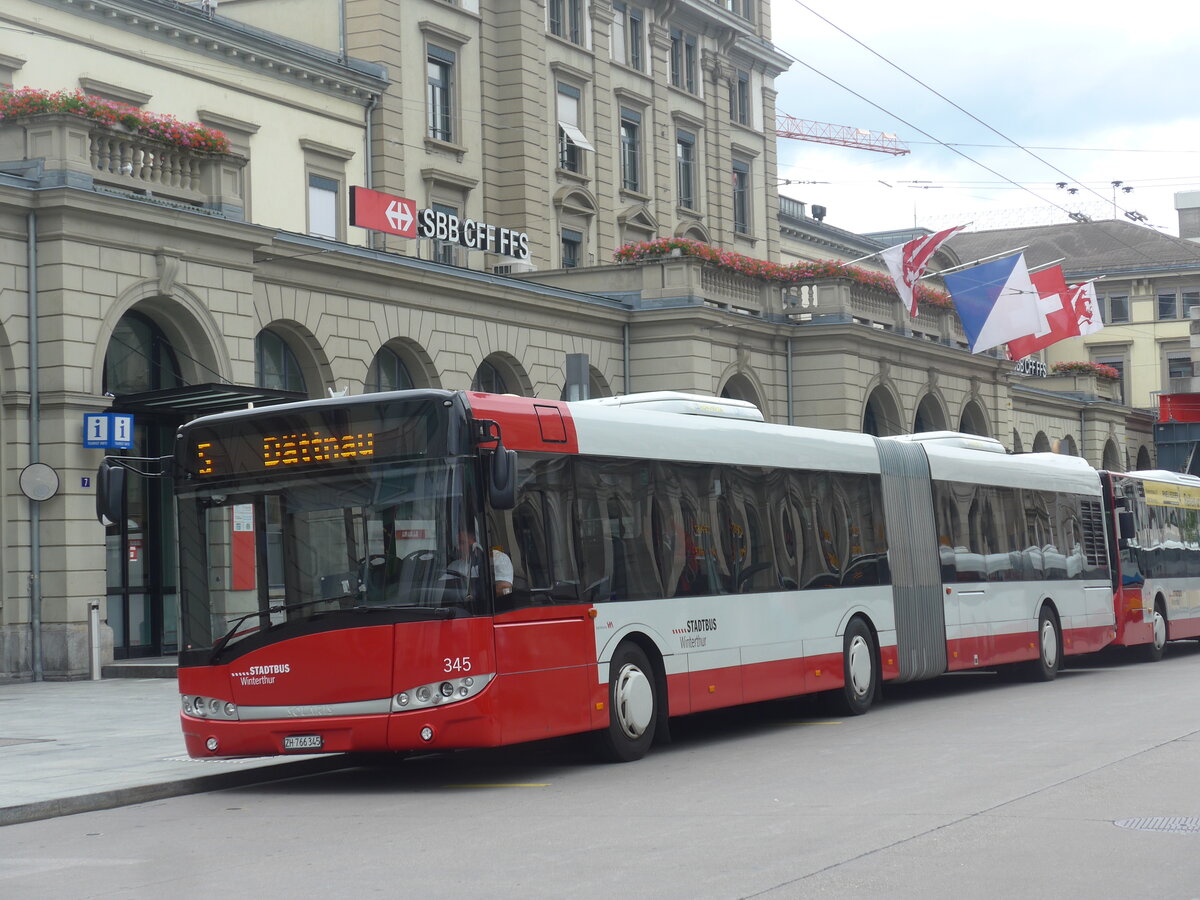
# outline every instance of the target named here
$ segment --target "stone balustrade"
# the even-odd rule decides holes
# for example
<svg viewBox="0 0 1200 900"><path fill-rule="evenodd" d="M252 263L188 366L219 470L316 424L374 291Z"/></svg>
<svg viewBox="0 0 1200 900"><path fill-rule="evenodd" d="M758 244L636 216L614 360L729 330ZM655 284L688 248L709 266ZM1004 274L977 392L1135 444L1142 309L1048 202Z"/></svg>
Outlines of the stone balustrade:
<svg viewBox="0 0 1200 900"><path fill-rule="evenodd" d="M520 277L602 295L636 297L642 308L701 304L763 319L785 317L797 323L857 323L962 348L969 345L960 320L952 309L920 304L917 318L912 318L895 293L842 277L816 278L787 287L713 266L695 257L679 255L632 262L614 268L610 266L531 273Z"/></svg>
<svg viewBox="0 0 1200 900"><path fill-rule="evenodd" d="M22 161L41 161L40 181L45 186L63 185L82 188L111 188L215 211L229 218L243 220L245 207L243 171L247 159L233 154L215 154L178 147L131 132L119 126L114 127L71 114L56 113L0 121L0 165Z"/></svg>
<svg viewBox="0 0 1200 900"><path fill-rule="evenodd" d="M1043 378L1031 378L1026 382L1029 386L1049 391L1074 395L1082 399L1093 400L1099 399L1122 403L1120 381L1086 373L1051 373Z"/></svg>

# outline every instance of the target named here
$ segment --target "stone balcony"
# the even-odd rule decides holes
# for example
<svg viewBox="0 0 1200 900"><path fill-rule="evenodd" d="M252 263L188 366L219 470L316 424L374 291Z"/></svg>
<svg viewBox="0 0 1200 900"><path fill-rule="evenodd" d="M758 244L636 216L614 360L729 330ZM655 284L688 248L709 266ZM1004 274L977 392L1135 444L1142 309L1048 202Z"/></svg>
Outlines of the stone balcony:
<svg viewBox="0 0 1200 900"><path fill-rule="evenodd" d="M622 264L527 274L519 277L566 288L627 299L642 309L701 305L757 318L801 324L854 323L963 348L967 347L967 339L955 311L922 304L914 320L895 294L842 277L820 278L789 287L722 269L694 257L680 255Z"/></svg>
<svg viewBox="0 0 1200 900"><path fill-rule="evenodd" d="M1039 389L1065 394L1084 400L1104 400L1112 402L1121 402L1121 386L1118 380L1100 377L1094 374L1052 373L1043 378L1031 379L1028 384Z"/></svg>
<svg viewBox="0 0 1200 900"><path fill-rule="evenodd" d="M783 295L784 313L795 322L849 321L900 334L909 334L964 349L969 345L960 320L952 309L919 304L917 317L913 318L895 293L860 283L848 278L817 279L788 288Z"/></svg>
<svg viewBox="0 0 1200 900"><path fill-rule="evenodd" d="M55 113L0 121L0 171L23 167L26 175L33 168L42 186L69 186L85 189L108 188L212 211L233 219L243 220L245 207L243 169L247 160L234 154L216 154L182 148L72 114ZM37 165L14 166L23 162Z"/></svg>

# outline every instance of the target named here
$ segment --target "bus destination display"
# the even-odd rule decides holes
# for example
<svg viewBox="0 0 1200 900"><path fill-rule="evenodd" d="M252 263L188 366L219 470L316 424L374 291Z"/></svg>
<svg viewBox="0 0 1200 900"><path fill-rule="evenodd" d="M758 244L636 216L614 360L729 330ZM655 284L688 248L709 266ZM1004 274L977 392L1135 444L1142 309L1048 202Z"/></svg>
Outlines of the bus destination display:
<svg viewBox="0 0 1200 900"><path fill-rule="evenodd" d="M267 435L262 437L260 462L263 469L301 465L309 465L359 459L374 456L374 435L371 431L337 436L325 434L318 430L311 432L303 431L285 435ZM209 476L219 474L215 459L217 453L212 442L205 441L195 444L195 456L193 461L198 476Z"/></svg>
<svg viewBox="0 0 1200 900"><path fill-rule="evenodd" d="M338 409L335 415L267 415L255 420L236 420L189 428L183 446L184 458L180 461L185 472L194 478L209 479L243 475L268 474L335 469L384 458L395 458L444 453L444 432L436 406L427 403L387 404Z"/></svg>

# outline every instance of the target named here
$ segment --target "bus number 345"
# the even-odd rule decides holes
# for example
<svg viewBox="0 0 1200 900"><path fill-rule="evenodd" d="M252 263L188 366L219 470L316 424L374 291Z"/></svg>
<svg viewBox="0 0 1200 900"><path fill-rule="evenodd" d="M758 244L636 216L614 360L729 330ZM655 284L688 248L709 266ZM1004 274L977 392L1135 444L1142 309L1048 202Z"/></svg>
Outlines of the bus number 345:
<svg viewBox="0 0 1200 900"><path fill-rule="evenodd" d="M471 657L460 657L450 658L448 657L444 659L444 672L448 673L453 672L468 672L472 670Z"/></svg>

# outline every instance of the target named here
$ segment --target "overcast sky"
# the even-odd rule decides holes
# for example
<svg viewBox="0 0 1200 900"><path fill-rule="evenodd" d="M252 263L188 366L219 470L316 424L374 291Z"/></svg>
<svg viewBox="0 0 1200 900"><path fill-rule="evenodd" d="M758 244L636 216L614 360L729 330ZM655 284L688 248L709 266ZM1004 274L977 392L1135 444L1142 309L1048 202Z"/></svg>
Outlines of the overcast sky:
<svg viewBox="0 0 1200 900"><path fill-rule="evenodd" d="M1065 222L1074 210L1098 219L1114 217L1114 180L1117 219L1134 210L1166 234L1179 234L1174 193L1200 189L1200 94L1197 90L1197 52L1200 41L1200 0L1143 0L1135 5L1071 0L1004 0L1000 3L959 0L772 0L774 44L798 61L776 81L778 112L799 118L895 134L912 152L901 156L795 140L779 140L779 179L800 182L779 187L783 195L828 208L826 223L860 233L921 225L935 230L973 220L972 230ZM986 124L982 125L903 73L908 72ZM986 126L1033 152L1040 160L1017 148ZM937 143L953 144L966 158ZM1064 180L1076 193L1055 187ZM850 36L823 22L811 9Z"/></svg>

